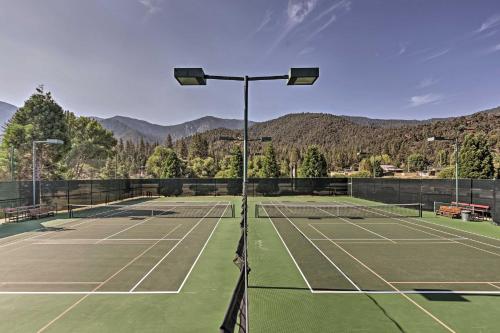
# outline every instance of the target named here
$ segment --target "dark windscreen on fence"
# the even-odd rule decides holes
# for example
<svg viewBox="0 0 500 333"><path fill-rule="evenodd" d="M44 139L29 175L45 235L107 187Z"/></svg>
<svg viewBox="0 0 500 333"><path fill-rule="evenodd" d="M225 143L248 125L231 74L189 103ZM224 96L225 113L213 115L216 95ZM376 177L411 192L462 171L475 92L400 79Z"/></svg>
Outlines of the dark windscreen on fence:
<svg viewBox="0 0 500 333"><path fill-rule="evenodd" d="M435 202L450 203L455 201L455 179L415 179L371 178L253 178L248 181L248 195L253 196L314 195L348 195L381 203L396 204L421 203L424 210L432 210ZM92 205L112 202L140 196L203 196L242 195L242 179L207 178L201 179L177 178L179 179L133 179L46 181L36 182L36 193L37 203L56 205L59 210L65 209L70 205ZM495 221L500 223L500 180L480 180L460 179L459 184L459 202L485 205L489 206ZM0 182L0 208L31 205L33 201L33 186L31 181Z"/></svg>
<svg viewBox="0 0 500 333"><path fill-rule="evenodd" d="M349 193L354 197L383 203L394 204L421 203L424 210L433 211L435 202L446 203L451 203L456 201L456 181L452 179L393 179L353 178L350 183ZM459 179L458 184L458 201L461 203L485 205L490 207L490 211L495 222L500 223L500 180L483 180Z"/></svg>

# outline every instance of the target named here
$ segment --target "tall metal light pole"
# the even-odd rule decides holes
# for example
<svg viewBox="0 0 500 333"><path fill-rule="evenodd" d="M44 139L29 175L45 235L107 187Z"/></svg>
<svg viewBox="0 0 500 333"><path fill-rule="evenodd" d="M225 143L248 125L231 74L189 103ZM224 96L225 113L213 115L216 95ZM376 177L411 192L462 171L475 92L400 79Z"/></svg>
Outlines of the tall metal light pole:
<svg viewBox="0 0 500 333"><path fill-rule="evenodd" d="M32 203L34 207L36 204L36 160L36 144L40 144L44 143L49 144L64 144L64 141L57 139L47 139L45 140L37 140L33 141L32 146L32 160L33 166L32 170L33 174L32 173L33 189L32 187L33 195L33 201Z"/></svg>
<svg viewBox="0 0 500 333"><path fill-rule="evenodd" d="M247 181L248 159L248 91L249 81L286 80L288 85L311 85L316 81L319 76L319 68L291 68L289 74L283 75L254 77L244 76L218 76L205 74L202 68L174 68L174 76L180 85L206 85L206 81L210 79L217 80L243 81L244 85L244 110L243 157L243 197L246 201L247 193ZM245 207L243 216L244 232L244 237L245 259L247 255L246 237L248 222L247 210ZM248 269L246 259L244 266L245 272L245 290L247 290L248 284ZM248 302L247 293L245 293L245 305L248 306ZM248 325L245 331L248 332ZM247 326L249 321L246 321Z"/></svg>
<svg viewBox="0 0 500 333"><path fill-rule="evenodd" d="M455 202L456 206L458 206L459 200L459 139L457 134L456 138L448 138L436 136L432 137L430 137L426 140L429 142L440 141L445 141L454 142L455 154Z"/></svg>

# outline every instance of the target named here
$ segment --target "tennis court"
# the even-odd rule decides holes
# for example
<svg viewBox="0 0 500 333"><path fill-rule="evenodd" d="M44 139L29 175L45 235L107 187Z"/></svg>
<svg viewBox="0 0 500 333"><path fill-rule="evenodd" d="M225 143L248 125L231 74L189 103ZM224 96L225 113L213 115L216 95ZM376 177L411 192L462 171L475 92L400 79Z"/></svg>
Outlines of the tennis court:
<svg viewBox="0 0 500 333"><path fill-rule="evenodd" d="M412 212L409 205L376 205L356 206L338 201L331 205L304 203L300 204L272 201L266 204L257 205L257 210L262 210L273 225L300 271L311 292L317 293L364 292L405 293L469 293L500 294L500 241L429 225L418 217L418 211Z"/></svg>
<svg viewBox="0 0 500 333"><path fill-rule="evenodd" d="M255 217L251 230L255 240L250 252L251 265L254 270L250 276L250 322L257 331L305 331L430 332L495 332L500 323L494 315L500 301L500 239L477 230L496 230L493 225L470 224L438 218L427 212L420 217L419 205L386 205L347 197L319 198L305 197L255 198Z"/></svg>
<svg viewBox="0 0 500 333"><path fill-rule="evenodd" d="M133 201L126 205L106 205L94 207L80 207L73 215L86 215L60 227L49 228L26 234L19 237L2 239L0 243L2 250L0 254L0 293L7 293L155 293L178 293L182 288L217 225L223 217L232 217L233 205L228 202L180 202L158 203L154 201L138 202Z"/></svg>
<svg viewBox="0 0 500 333"><path fill-rule="evenodd" d="M0 322L0 330L12 332L79 331L160 331L167 327L180 331L194 331L210 327L218 327L227 305L237 273L232 264L234 239L239 227L234 218L234 203L226 198L186 199L178 200L166 198L151 200L132 200L115 205L83 206L74 207L73 218L44 223L45 228L0 239L0 310L2 318L12 318Z"/></svg>

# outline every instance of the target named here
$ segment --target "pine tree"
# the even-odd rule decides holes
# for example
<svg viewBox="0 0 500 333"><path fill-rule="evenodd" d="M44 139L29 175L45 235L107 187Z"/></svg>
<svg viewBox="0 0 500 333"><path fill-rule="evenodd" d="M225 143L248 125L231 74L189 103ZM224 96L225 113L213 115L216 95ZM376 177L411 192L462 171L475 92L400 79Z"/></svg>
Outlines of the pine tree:
<svg viewBox="0 0 500 333"><path fill-rule="evenodd" d="M168 134L165 140L165 146L168 148L172 149L173 147L173 142L172 138L170 134Z"/></svg>
<svg viewBox="0 0 500 333"><path fill-rule="evenodd" d="M180 158L184 160L188 159L189 151L188 153L188 148L186 143L185 140L179 140L177 141L176 142L176 151Z"/></svg>
<svg viewBox="0 0 500 333"><path fill-rule="evenodd" d="M44 140L48 138L53 138L65 141L63 145L48 145L38 146L37 153L38 161L41 167L42 175L43 179L54 179L61 178L63 170L60 162L71 146L66 118L66 114L53 98L50 92L44 92L43 86L40 86L32 96L24 103L23 107L19 108L6 125L2 145L2 149L6 151L12 147L16 150L18 159L16 174L22 179L27 179L31 178L32 165L31 144L34 140Z"/></svg>
<svg viewBox="0 0 500 333"><path fill-rule="evenodd" d="M302 177L312 178L321 177L327 177L327 164L325 156L319 151L318 147L314 146L309 146L304 157L302 165L299 171L299 175Z"/></svg>
<svg viewBox="0 0 500 333"><path fill-rule="evenodd" d="M190 143L189 150L189 158L191 159L197 157L204 158L208 157L208 151L209 147L208 142L203 136L199 134L195 134L192 138Z"/></svg>
<svg viewBox="0 0 500 333"><path fill-rule="evenodd" d="M241 178L243 175L243 155L241 150L239 146L236 146L232 149L231 156L229 167L229 173L228 177L231 178Z"/></svg>
<svg viewBox="0 0 500 333"><path fill-rule="evenodd" d="M270 143L265 149L263 158L262 159L262 165L261 176L265 178L272 178L279 177L280 173L280 168L277 162L274 148Z"/></svg>
<svg viewBox="0 0 500 333"><path fill-rule="evenodd" d="M476 135L467 135L460 149L459 158L459 176L462 178L485 179L489 179L493 178L494 174L493 157L490 151L487 139L484 134L481 133Z"/></svg>

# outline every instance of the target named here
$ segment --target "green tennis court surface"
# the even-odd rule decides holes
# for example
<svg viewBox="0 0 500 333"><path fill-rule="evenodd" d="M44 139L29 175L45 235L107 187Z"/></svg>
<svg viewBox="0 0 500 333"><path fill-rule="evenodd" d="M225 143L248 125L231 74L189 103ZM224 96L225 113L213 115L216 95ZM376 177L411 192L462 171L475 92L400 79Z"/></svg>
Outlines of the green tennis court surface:
<svg viewBox="0 0 500 333"><path fill-rule="evenodd" d="M234 237L238 232L238 223L226 212L232 210L232 198L220 198L196 199L168 200L164 198L146 202L132 201L119 207L101 206L85 209L85 217L53 221L45 224L46 228L0 239L0 317L10 319L0 321L0 332L45 331L49 332L110 331L132 332L173 330L178 331L202 331L219 326L230 298L237 272L231 262L233 258ZM143 210L149 212L154 205L154 215L142 214Z"/></svg>
<svg viewBox="0 0 500 333"><path fill-rule="evenodd" d="M249 258L252 269L249 282L250 310L250 326L256 331L288 332L292 331L375 332L496 332L500 326L500 318L495 314L500 305L500 233L497 228L486 223L465 223L434 216L424 212L423 218L415 217L412 211L401 212L401 208L379 206L375 203L347 197L278 197L274 198L252 198L259 218L251 219Z"/></svg>
<svg viewBox="0 0 500 333"><path fill-rule="evenodd" d="M421 219L417 208L408 206L391 208L348 197L251 197L250 213L257 211L260 217L250 219L249 242L249 323L251 332L497 332L500 325L500 231L489 223L463 223L425 213ZM128 202L124 205L85 207L74 207L74 218L46 222L43 229L14 234L0 239L0 318L0 332L194 332L217 331L226 311L239 271L233 264L235 244L240 235L239 220L239 200L232 197L183 197ZM264 203L264 209L255 206Z"/></svg>

